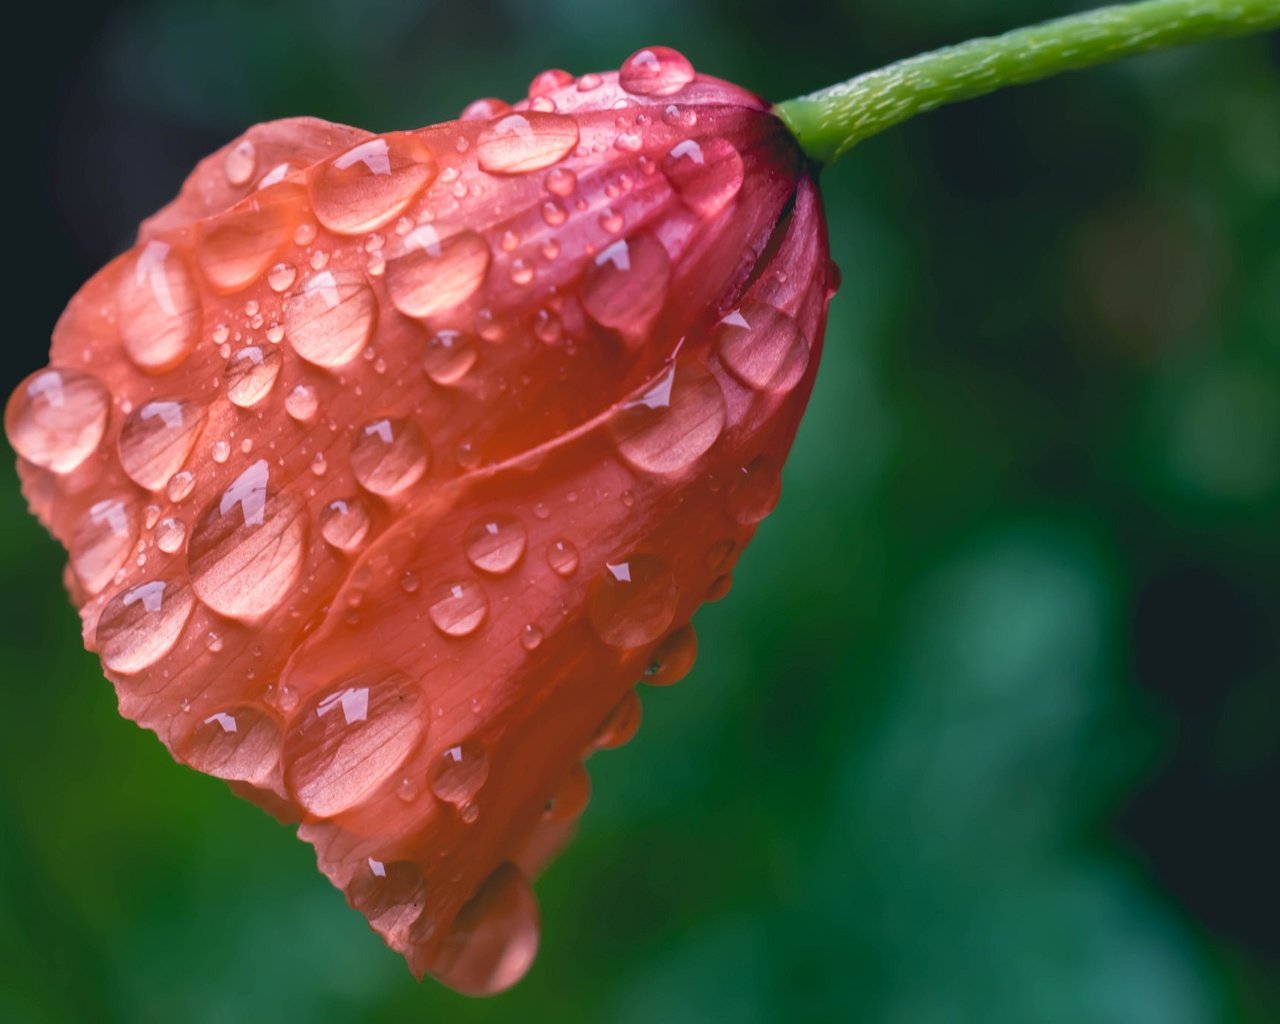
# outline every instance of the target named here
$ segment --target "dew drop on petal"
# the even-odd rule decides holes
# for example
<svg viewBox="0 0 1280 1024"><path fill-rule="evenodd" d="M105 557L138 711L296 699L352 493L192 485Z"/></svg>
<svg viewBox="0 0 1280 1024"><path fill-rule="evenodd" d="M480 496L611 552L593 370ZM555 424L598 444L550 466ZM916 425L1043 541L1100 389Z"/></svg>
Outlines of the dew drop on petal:
<svg viewBox="0 0 1280 1024"><path fill-rule="evenodd" d="M199 296L187 266L179 254L173 251L167 242L151 241L129 256L122 267L115 292L121 340L130 360L145 372L158 373L167 371L185 359L194 348L199 337L201 318Z"/></svg>
<svg viewBox="0 0 1280 1024"><path fill-rule="evenodd" d="M301 808L320 817L330 817L358 804L395 773L425 734L425 717L419 713L419 691L404 675L392 669L370 668L339 681L299 713L286 735L283 752L285 785Z"/></svg>
<svg viewBox="0 0 1280 1024"><path fill-rule="evenodd" d="M433 382L445 386L455 385L464 378L477 361L478 351L473 338L467 334L452 330L444 330L434 334L428 342L424 353L423 364L424 371Z"/></svg>
<svg viewBox="0 0 1280 1024"><path fill-rule="evenodd" d="M588 314L602 326L624 330L641 331L661 308L666 298L671 275L671 264L665 248L657 239L645 232L609 244L599 252L584 274L581 290L581 301Z"/></svg>
<svg viewBox="0 0 1280 1024"><path fill-rule="evenodd" d="M673 188L685 204L704 217L714 216L736 197L744 182L744 167L742 159L735 147L726 139L717 137L698 141L687 139L676 144L663 160L662 168Z"/></svg>
<svg viewBox="0 0 1280 1024"><path fill-rule="evenodd" d="M104 664L110 670L126 674L136 673L156 663L174 648L195 604L190 590L172 582L156 580L136 585L115 595L103 608L96 627L96 643Z"/></svg>
<svg viewBox="0 0 1280 1024"><path fill-rule="evenodd" d="M767 517L777 504L781 490L780 472L766 457L758 457L742 470L731 490L729 498L729 511L736 520L745 525L757 523Z"/></svg>
<svg viewBox="0 0 1280 1024"><path fill-rule="evenodd" d="M416 483L428 469L429 459L426 444L418 428L408 420L384 417L357 428L351 451L351 468L358 482L372 493L387 496L397 494Z"/></svg>
<svg viewBox="0 0 1280 1024"><path fill-rule="evenodd" d="M545 185L548 191L559 197L564 198L573 194L577 187L577 176L573 171L563 167L556 167L549 171L545 180Z"/></svg>
<svg viewBox="0 0 1280 1024"><path fill-rule="evenodd" d="M747 302L723 318L715 329L715 342L720 359L731 374L744 384L755 389L779 393L789 392L801 380L808 365L808 343L795 320L769 305L756 302Z"/></svg>
<svg viewBox="0 0 1280 1024"><path fill-rule="evenodd" d="M629 649L643 646L659 638L671 624L677 608L679 593L674 577L665 562L655 556L641 554L608 564L594 586L589 599L588 618L599 637L610 646Z"/></svg>
<svg viewBox="0 0 1280 1024"><path fill-rule="evenodd" d="M215 290L224 293L237 292L257 280L276 260L278 254L291 237L305 209L305 195L299 187L284 183L256 193L226 213L210 220L204 225L197 247L197 261L205 277Z"/></svg>
<svg viewBox="0 0 1280 1024"><path fill-rule="evenodd" d="M668 47L654 46L637 51L624 61L619 71L618 82L623 89L636 95L655 96L669 96L678 92L694 79L695 73L691 64L682 54Z"/></svg>
<svg viewBox="0 0 1280 1024"><path fill-rule="evenodd" d="M473 800L488 778L489 766L488 755L483 745L478 740L470 739L447 748L440 754L432 768L429 778L429 786L436 797L459 808Z"/></svg>
<svg viewBox="0 0 1280 1024"><path fill-rule="evenodd" d="M320 514L320 528L322 537L329 545L343 552L351 552L359 548L367 536L370 528L370 518L366 507L359 498L352 497L331 501Z"/></svg>
<svg viewBox="0 0 1280 1024"><path fill-rule="evenodd" d="M613 749L626 744L637 732L641 723L642 709L640 700L634 689L629 689L620 701L609 713L597 731L593 745L598 749Z"/></svg>
<svg viewBox="0 0 1280 1024"><path fill-rule="evenodd" d="M266 780L274 770L278 757L280 734L274 719L264 711L250 706L236 706L214 712L199 720L192 731L177 747L177 753L195 769L218 778L253 782Z"/></svg>
<svg viewBox="0 0 1280 1024"><path fill-rule="evenodd" d="M5 411L5 428L10 441L20 456L35 464L61 474L75 470L98 447L105 430L110 404L108 392L95 377L79 371L56 369L46 369L34 373L21 383L11 396Z"/></svg>
<svg viewBox="0 0 1280 1024"><path fill-rule="evenodd" d="M487 616L489 605L484 590L478 583L471 581L458 581L439 586L432 593L428 613L435 626L447 636L459 638L472 634L481 626Z"/></svg>
<svg viewBox="0 0 1280 1024"><path fill-rule="evenodd" d="M291 263L281 262L272 266L268 272L267 278L269 287L275 292L282 293L288 290L293 284L296 278L296 269Z"/></svg>
<svg viewBox="0 0 1280 1024"><path fill-rule="evenodd" d="M579 554L577 548L571 541L562 538L555 540L548 546L546 556L549 567L559 575L565 577L571 576L577 569L579 564Z"/></svg>
<svg viewBox="0 0 1280 1024"><path fill-rule="evenodd" d="M590 798L590 777L581 763L575 763L558 787L544 815L545 819L552 822L566 822L578 817L585 808Z"/></svg>
<svg viewBox="0 0 1280 1024"><path fill-rule="evenodd" d="M227 398L235 405L242 408L252 407L264 399L271 391L282 365L282 358L276 347L246 346L233 354L228 361L224 376L224 381Z"/></svg>
<svg viewBox="0 0 1280 1024"><path fill-rule="evenodd" d="M453 308L470 298L484 282L491 260L491 252L483 237L473 231L465 229L443 238L433 225L425 224L409 232L403 239L403 254L387 262L386 273L387 292L397 309L411 317L427 317Z"/></svg>
<svg viewBox="0 0 1280 1024"><path fill-rule="evenodd" d="M610 430L620 453L633 467L650 472L668 474L682 471L706 452L720 436L726 416L723 394L714 376L698 363L676 363L639 397L626 403L610 421Z"/></svg>
<svg viewBox="0 0 1280 1024"><path fill-rule="evenodd" d="M515 517L498 515L486 517L471 524L464 537L464 546L467 559L476 568L484 572L496 575L504 574L514 568L524 554L526 543L526 532L524 527Z"/></svg>
<svg viewBox="0 0 1280 1024"><path fill-rule="evenodd" d="M286 299L284 305L284 322L285 334L293 348L302 358L315 365L328 368L340 366L352 360L365 348L374 326L376 303L372 290L359 272L348 270L327 270L311 275L299 291Z"/></svg>
<svg viewBox="0 0 1280 1024"><path fill-rule="evenodd" d="M179 550L185 541L186 535L186 527L182 520L174 517L167 517L159 520L155 528L155 538L157 546L162 552L170 554Z"/></svg>
<svg viewBox="0 0 1280 1024"><path fill-rule="evenodd" d="M139 509L136 501L128 497L103 499L93 504L76 522L69 544L71 566L78 580L90 594L96 594L108 584L127 559L137 539L139 530Z"/></svg>
<svg viewBox="0 0 1280 1024"><path fill-rule="evenodd" d="M313 211L322 225L339 234L356 235L375 230L398 216L436 176L437 166L429 149L419 137L411 133L396 133L367 140L329 161L313 172L310 185Z"/></svg>
<svg viewBox="0 0 1280 1024"><path fill-rule="evenodd" d="M697 650L696 634L690 624L670 632L654 650L644 674L644 682L658 686L670 685L684 678L692 668L696 658Z"/></svg>
<svg viewBox="0 0 1280 1024"><path fill-rule="evenodd" d="M202 430L207 413L203 406L182 399L158 399L146 403L134 409L125 420L117 444L121 465L127 475L137 484L151 490L160 490L187 460Z"/></svg>
<svg viewBox="0 0 1280 1024"><path fill-rule="evenodd" d="M192 528L187 554L191 585L199 599L215 611L233 618L255 618L272 610L284 600L298 577L306 547L306 519L304 511L288 493L273 493L269 485L269 465L261 459L239 475L204 511Z"/></svg>
<svg viewBox="0 0 1280 1024"><path fill-rule="evenodd" d="M313 387L303 384L299 384L294 387L286 397L285 402L286 413L293 419L300 422L310 421L315 415L318 408L318 397Z"/></svg>
<svg viewBox="0 0 1280 1024"><path fill-rule="evenodd" d="M234 187L241 187L247 184L253 175L257 164L256 147L250 138L242 138L229 148L224 158L224 172L228 183Z"/></svg>
<svg viewBox="0 0 1280 1024"><path fill-rule="evenodd" d="M495 174L518 174L544 169L564 158L579 144L579 125L573 117L546 112L526 111L509 114L496 120L482 131L477 141L477 163L482 170Z"/></svg>
<svg viewBox="0 0 1280 1024"><path fill-rule="evenodd" d="M409 861L381 861L370 857L357 868L357 873L348 886L348 893L353 907L365 915L372 927L384 935L407 929L422 912L426 897L426 884L421 868Z"/></svg>

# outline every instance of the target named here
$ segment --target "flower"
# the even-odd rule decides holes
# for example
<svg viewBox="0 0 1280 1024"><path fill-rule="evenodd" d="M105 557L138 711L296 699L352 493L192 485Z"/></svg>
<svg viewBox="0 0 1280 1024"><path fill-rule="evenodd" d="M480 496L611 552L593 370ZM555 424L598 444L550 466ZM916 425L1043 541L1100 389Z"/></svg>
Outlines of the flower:
<svg viewBox="0 0 1280 1024"><path fill-rule="evenodd" d="M525 973L538 943L538 915L528 881L567 840L589 794L583 758L627 740L640 722L634 682L675 683L694 662L693 611L727 592L735 559L778 499L781 470L813 382L834 278L813 171L764 102L731 84L697 74L679 53L653 46L608 74L541 73L517 105L482 99L454 123L379 135L303 117L260 125L200 163L175 200L142 225L137 245L97 273L72 300L54 332L50 366L23 381L7 404L6 423L30 506L69 552L68 587L125 715L155 732L179 761L227 781L313 843L321 869L409 965L467 993L497 992Z"/></svg>

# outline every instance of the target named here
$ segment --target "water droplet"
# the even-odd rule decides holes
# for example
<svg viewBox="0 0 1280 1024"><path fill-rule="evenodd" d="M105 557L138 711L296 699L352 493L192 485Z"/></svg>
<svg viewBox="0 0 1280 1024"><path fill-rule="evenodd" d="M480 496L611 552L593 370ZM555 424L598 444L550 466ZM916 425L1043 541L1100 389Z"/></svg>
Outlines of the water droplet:
<svg viewBox="0 0 1280 1024"><path fill-rule="evenodd" d="M308 362L321 367L337 367L349 362L363 350L373 329L376 303L372 290L359 272L347 270L326 271L311 275L300 292L288 297L284 304L284 323L286 335L295 351Z"/></svg>
<svg viewBox="0 0 1280 1024"><path fill-rule="evenodd" d="M525 650L532 651L539 647L544 637L543 631L537 626L533 624L526 624L521 631L520 641Z"/></svg>
<svg viewBox="0 0 1280 1024"><path fill-rule="evenodd" d="M320 515L320 528L323 539L329 544L340 551L349 552L356 550L364 541L370 528L370 519L366 508L359 498L352 498L334 500L327 505Z"/></svg>
<svg viewBox="0 0 1280 1024"><path fill-rule="evenodd" d="M411 570L405 570L401 575L399 583L400 587L405 593L410 594L416 593L420 588L421 584L417 576Z"/></svg>
<svg viewBox="0 0 1280 1024"><path fill-rule="evenodd" d="M292 286L296 278L296 269L291 263L281 262L272 266L268 272L267 278L269 287L277 293L283 293Z"/></svg>
<svg viewBox="0 0 1280 1024"><path fill-rule="evenodd" d="M594 586L589 600L588 617L597 634L607 645L623 648L641 647L657 639L665 632L672 622L678 605L679 591L672 573L663 561L652 555L633 555L622 561L607 564L604 572Z"/></svg>
<svg viewBox="0 0 1280 1024"><path fill-rule="evenodd" d="M358 804L395 773L425 733L425 716L419 715L419 691L404 675L392 669L366 669L337 683L296 718L284 741L284 777L286 786L298 804L309 813L322 817L330 817Z"/></svg>
<svg viewBox="0 0 1280 1024"><path fill-rule="evenodd" d="M190 495L195 483L194 474L188 471L180 471L172 476L165 488L166 494L170 501L176 503L180 502Z"/></svg>
<svg viewBox="0 0 1280 1024"><path fill-rule="evenodd" d="M325 164L313 173L311 183L312 207L317 218L325 227L340 234L355 235L372 231L396 218L437 175L437 165L429 149L419 137L411 133L394 133L363 142Z"/></svg>
<svg viewBox="0 0 1280 1024"><path fill-rule="evenodd" d="M421 913L426 900L426 883L420 867L408 861L381 861L368 857L349 885L348 893L353 907L366 916L372 928L387 936L408 928Z"/></svg>
<svg viewBox="0 0 1280 1024"><path fill-rule="evenodd" d="M303 384L299 384L286 396L285 403L286 412L292 418L300 422L306 422L313 418L318 408L318 398L313 387Z"/></svg>
<svg viewBox="0 0 1280 1024"><path fill-rule="evenodd" d="M767 517L777 504L781 490L781 479L777 469L767 458L759 457L742 469L741 475L735 482L729 497L729 511L737 521L747 525L757 523Z"/></svg>
<svg viewBox="0 0 1280 1024"><path fill-rule="evenodd" d="M224 172L229 184L235 187L242 187L248 183L256 168L257 156L253 140L243 137L228 150L224 159Z"/></svg>
<svg viewBox="0 0 1280 1024"><path fill-rule="evenodd" d="M705 596L705 600L710 602L719 601L729 593L732 585L732 573L725 573L712 581L707 590Z"/></svg>
<svg viewBox="0 0 1280 1024"><path fill-rule="evenodd" d="M561 203L553 200L549 200L542 205L542 215L544 220L549 226L556 227L565 223L569 214Z"/></svg>
<svg viewBox="0 0 1280 1024"><path fill-rule="evenodd" d="M455 990L470 995L491 995L510 987L526 974L537 952L540 930L537 903L523 874L512 864L504 863L486 879L469 902L459 911L426 966L430 973Z"/></svg>
<svg viewBox="0 0 1280 1024"><path fill-rule="evenodd" d="M625 744L634 737L640 726L642 714L641 702L634 689L630 689L609 713L600 726L594 739L594 746L598 749L614 749Z"/></svg>
<svg viewBox="0 0 1280 1024"><path fill-rule="evenodd" d="M728 140L719 137L698 141L687 139L675 145L663 160L662 168L673 188L687 206L705 217L713 217L738 195L744 180L744 168L741 156Z"/></svg>
<svg viewBox="0 0 1280 1024"><path fill-rule="evenodd" d="M528 285L534 278L534 268L521 258L511 261L509 275L513 283L520 286Z"/></svg>
<svg viewBox="0 0 1280 1024"><path fill-rule="evenodd" d="M635 468L656 473L675 473L686 469L713 445L723 429L726 414L723 395L716 379L700 364L680 363L674 365L639 397L626 403L610 422L610 428L621 455Z"/></svg>
<svg viewBox="0 0 1280 1024"><path fill-rule="evenodd" d="M602 229L612 234L618 233L623 229L625 222L623 216L612 208L606 208L599 216L598 221Z"/></svg>
<svg viewBox="0 0 1280 1024"><path fill-rule="evenodd" d="M544 816L550 822L565 822L574 819L585 809L590 797L590 779L582 763L575 763L559 786L551 800Z"/></svg>
<svg viewBox="0 0 1280 1024"><path fill-rule="evenodd" d="M696 111L689 107L685 107L674 104L667 104L662 113L662 121L669 126L687 129L694 127L697 123L697 116Z"/></svg>
<svg viewBox="0 0 1280 1024"><path fill-rule="evenodd" d="M36 372L21 383L10 398L5 413L5 427L10 441L19 455L31 462L59 473L67 473L78 467L98 446L105 430L110 403L108 393L94 376L74 370L47 369Z"/></svg>
<svg viewBox="0 0 1280 1024"><path fill-rule="evenodd" d="M602 76L595 73L585 73L579 79L577 85L578 90L582 92L589 92L599 88L603 81Z"/></svg>
<svg viewBox="0 0 1280 1024"><path fill-rule="evenodd" d="M263 781L271 775L277 763L280 734L274 719L263 711L250 706L234 706L204 717L177 747L177 754L195 769L218 778L245 781Z"/></svg>
<svg viewBox="0 0 1280 1024"><path fill-rule="evenodd" d="M627 239L614 242L599 252L584 274L581 290L581 301L588 314L601 325L617 329L637 331L643 329L661 308L666 296L671 274L670 260L663 245L648 233L639 233Z"/></svg>
<svg viewBox="0 0 1280 1024"><path fill-rule="evenodd" d="M188 459L206 419L206 408L195 403L177 399L163 400L149 402L137 408L125 419L118 441L118 452L122 468L133 481L147 489L160 490Z"/></svg>
<svg viewBox="0 0 1280 1024"><path fill-rule="evenodd" d="M89 508L76 524L69 545L71 565L82 586L91 594L96 594L105 587L124 564L137 538L139 530L139 512L137 503L130 499L111 498L98 501Z"/></svg>
<svg viewBox="0 0 1280 1024"><path fill-rule="evenodd" d="M548 191L557 196L564 198L573 194L577 187L577 177L575 173L567 168L557 167L549 171L545 180L545 185Z"/></svg>
<svg viewBox="0 0 1280 1024"><path fill-rule="evenodd" d="M428 613L436 627L445 634L452 637L465 637L475 632L485 620L488 612L488 600L482 587L477 583L470 581L460 581L437 587L433 592Z"/></svg>
<svg viewBox="0 0 1280 1024"><path fill-rule="evenodd" d="M636 132L622 132L614 139L614 146L619 150L625 152L637 152L642 148L643 142L641 135Z"/></svg>
<svg viewBox="0 0 1280 1024"><path fill-rule="evenodd" d="M403 239L403 254L388 263L386 271L387 289L393 303L400 311L411 317L427 317L453 308L470 298L483 283L491 261L491 253L485 240L475 232L465 229L443 238L433 225L427 224L414 229Z"/></svg>
<svg viewBox="0 0 1280 1024"><path fill-rule="evenodd" d="M199 337L201 317L199 296L185 262L166 242L151 241L129 256L121 268L116 290L116 299L121 340L128 356L139 368L152 373L167 371L185 359L194 348Z"/></svg>
<svg viewBox="0 0 1280 1024"><path fill-rule="evenodd" d="M495 174L519 174L546 168L567 156L579 143L578 123L573 117L543 112L528 111L506 115L485 128L477 139L477 163L482 170Z"/></svg>
<svg viewBox="0 0 1280 1024"><path fill-rule="evenodd" d="M156 544L162 552L170 554L174 553L180 549L186 537L186 527L182 520L172 517L166 517L158 522L155 529Z"/></svg>
<svg viewBox="0 0 1280 1024"><path fill-rule="evenodd" d="M473 800L488 778L489 762L484 746L477 740L471 739L445 749L440 755L432 769L429 780L430 788L436 797L459 808Z"/></svg>
<svg viewBox="0 0 1280 1024"><path fill-rule="evenodd" d="M398 798L407 803L414 801L417 797L420 791L420 787L416 778L406 775L400 781L396 789L396 794Z"/></svg>
<svg viewBox="0 0 1280 1024"><path fill-rule="evenodd" d="M214 443L211 452L213 461L219 464L223 464L227 462L230 456L231 449L230 444L226 439L220 439Z"/></svg>
<svg viewBox="0 0 1280 1024"><path fill-rule="evenodd" d="M233 618L255 618L272 610L285 598L298 576L306 546L306 520L304 511L287 493L273 493L269 488L269 468L266 460L259 460L238 476L219 498L209 504L193 527L187 553L191 584L198 598L215 611Z"/></svg>
<svg viewBox="0 0 1280 1024"><path fill-rule="evenodd" d="M661 686L670 685L684 678L691 669L696 659L697 647L696 636L691 625L686 625L671 632L654 650L644 674L644 680L647 684Z"/></svg>
<svg viewBox="0 0 1280 1024"><path fill-rule="evenodd" d="M545 96L574 82L574 77L566 71L559 69L548 69L535 76L529 86L527 93L530 98Z"/></svg>
<svg viewBox="0 0 1280 1024"><path fill-rule="evenodd" d="M723 318L715 329L715 341L720 359L735 378L752 388L779 393L790 391L802 378L808 365L808 343L794 320L771 306L755 302L747 302Z"/></svg>
<svg viewBox="0 0 1280 1024"><path fill-rule="evenodd" d="M235 353L228 362L225 374L225 388L228 399L238 407L248 408L263 400L271 391L282 364L282 357L277 349L258 346L248 346Z"/></svg>
<svg viewBox="0 0 1280 1024"><path fill-rule="evenodd" d="M384 418L369 423L357 429L351 452L351 464L354 475L361 485L373 493L386 496L396 494L411 486L420 479L428 467L429 459L426 445L419 430L412 422L402 419Z"/></svg>
<svg viewBox="0 0 1280 1024"><path fill-rule="evenodd" d="M625 60L619 72L618 82L623 89L634 94L649 96L669 96L675 94L694 79L695 73L691 64L682 54L668 47L654 46L637 51Z"/></svg>
<svg viewBox="0 0 1280 1024"><path fill-rule="evenodd" d="M705 563L708 570L714 573L720 573L726 570L731 564L731 557L736 549L735 543L727 538L714 543L708 550L705 559Z"/></svg>
<svg viewBox="0 0 1280 1024"><path fill-rule="evenodd" d="M547 562L551 569L559 575L565 577L571 576L577 569L579 564L579 554L575 545L567 539L557 539L550 544L547 549Z"/></svg>
<svg viewBox="0 0 1280 1024"><path fill-rule="evenodd" d="M108 669L125 674L135 673L156 663L174 648L195 604L190 591L174 583L156 580L143 583L116 594L104 607L97 623L96 640L103 663Z"/></svg>
<svg viewBox="0 0 1280 1024"><path fill-rule="evenodd" d="M475 364L479 352L470 335L452 330L446 330L435 333L427 344L423 361L424 370L429 378L436 383L445 386L457 384Z"/></svg>
<svg viewBox="0 0 1280 1024"><path fill-rule="evenodd" d="M227 212L206 222L197 249L197 260L204 275L214 289L224 293L239 291L255 281L276 261L278 253L289 240L305 207L305 196L299 186L283 183L266 190L259 191Z"/></svg>
<svg viewBox="0 0 1280 1024"><path fill-rule="evenodd" d="M467 529L464 540L466 558L476 569L495 575L504 574L514 568L524 554L526 543L526 532L520 521L510 516L492 516L476 521Z"/></svg>

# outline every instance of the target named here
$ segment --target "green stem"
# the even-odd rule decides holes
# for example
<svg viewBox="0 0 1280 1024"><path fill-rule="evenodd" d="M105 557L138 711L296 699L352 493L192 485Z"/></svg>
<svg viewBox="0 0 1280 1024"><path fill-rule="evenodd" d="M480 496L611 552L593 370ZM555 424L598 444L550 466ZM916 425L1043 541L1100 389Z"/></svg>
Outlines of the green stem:
<svg viewBox="0 0 1280 1024"><path fill-rule="evenodd" d="M775 112L787 123L807 154L822 164L830 163L859 142L920 113L950 102L976 97L1008 85L1018 84L1156 49L1280 27L1280 0L1149 0L1094 10L991 38L981 38L913 57L855 77L849 81L776 105Z"/></svg>

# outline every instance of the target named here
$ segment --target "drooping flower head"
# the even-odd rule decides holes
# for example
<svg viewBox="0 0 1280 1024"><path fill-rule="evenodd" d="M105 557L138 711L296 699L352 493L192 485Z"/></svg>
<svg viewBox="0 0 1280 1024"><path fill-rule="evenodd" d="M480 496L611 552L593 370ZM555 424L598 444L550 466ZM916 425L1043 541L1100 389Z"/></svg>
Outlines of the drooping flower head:
<svg viewBox="0 0 1280 1024"><path fill-rule="evenodd" d="M261 124L199 164L174 201L142 225L137 245L97 273L72 300L54 332L50 366L26 379L10 399L5 418L30 506L69 551L68 587L125 715L156 733L179 761L228 781L313 843L321 869L411 966L466 992L495 992L519 979L536 951L539 919L528 881L565 842L588 797L585 757L629 738L640 721L635 682L674 683L694 662L693 611L727 592L734 562L779 496L779 473L813 383L833 276L815 180L793 139L757 96L699 74L676 52L659 47L638 51L614 74L541 73L517 105L482 99L453 123L380 135L306 118Z"/></svg>

